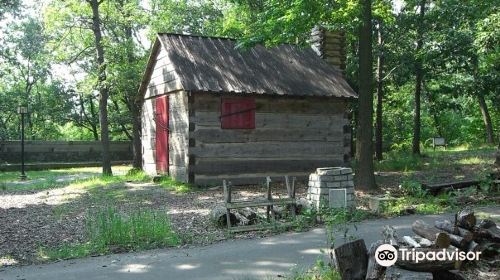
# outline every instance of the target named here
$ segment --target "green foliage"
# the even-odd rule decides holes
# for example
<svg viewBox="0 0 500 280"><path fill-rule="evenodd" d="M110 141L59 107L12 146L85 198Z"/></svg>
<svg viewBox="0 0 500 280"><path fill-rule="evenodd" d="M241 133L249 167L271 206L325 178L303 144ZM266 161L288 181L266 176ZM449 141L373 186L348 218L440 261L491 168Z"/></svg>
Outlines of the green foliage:
<svg viewBox="0 0 500 280"><path fill-rule="evenodd" d="M314 265L309 269L305 271L297 271L293 272L291 276L287 279L298 280L340 280L341 278L340 274L330 265L326 263L323 259L318 259Z"/></svg>
<svg viewBox="0 0 500 280"><path fill-rule="evenodd" d="M327 233L328 240L331 247L334 247L338 233L341 233L345 241L351 241L356 239L355 234L352 230L357 230L356 224L361 221L367 219L371 217L371 213L367 211L359 209L333 208L325 208L320 210L320 216L326 225Z"/></svg>
<svg viewBox="0 0 500 280"><path fill-rule="evenodd" d="M110 207L104 209L97 209L96 211L87 213L86 219L87 239L87 243L64 244L56 248L39 247L38 254L39 258L47 260L55 260L77 258L92 255L97 255L112 252L119 252L142 249L146 249L178 245L180 239L173 231L169 220L166 211L156 211L145 209L140 209L127 214L119 213L117 209Z"/></svg>
<svg viewBox="0 0 500 280"><path fill-rule="evenodd" d="M402 152L392 151L385 154L385 159L381 161L375 163L376 170L385 171L403 171L407 172L410 171L421 170L424 166L425 162L423 158L419 156L414 155L408 152Z"/></svg>
<svg viewBox="0 0 500 280"><path fill-rule="evenodd" d="M303 231L316 224L317 221L316 221L318 213L313 207L307 207L302 209L300 215L297 215L293 221L292 219L292 226L294 230L299 231Z"/></svg>
<svg viewBox="0 0 500 280"><path fill-rule="evenodd" d="M485 142L486 133L482 114L478 104L478 96L484 96L495 134L500 123L499 62L499 10L494 0L439 1L428 4L424 21L418 19L418 1L402 1L401 10L396 12L389 0L374 0L372 7L374 23L382 26L384 45L380 46L374 41L374 54L384 53L383 83L384 94L383 113L383 138L385 151L408 151L411 146L415 80L415 61L423 61L424 78L422 102L422 145L428 144L428 139L437 135L445 137L450 146L466 144L477 145ZM131 139L132 123L138 101L137 91L150 50L151 43L157 31L234 37L239 40L240 46L245 47L260 43L270 46L285 43L296 43L307 46L311 28L319 24L329 29L344 29L346 36L346 76L353 89L358 89L358 30L360 22L359 1L299 0L286 1L272 0L253 1L245 0L200 1L178 0L148 0L148 5L136 0L103 1L101 5L103 40L106 56L107 87L110 91L109 118L111 139ZM0 139L17 139L19 134L19 118L14 109L22 102L30 107L27 131L27 139L43 139L82 140L99 139L98 99L95 89L97 76L93 35L90 26L92 12L87 2L75 0L63 1L52 0L47 2L42 11L36 16L25 11L39 7L20 6L18 1L5 1L0 4L0 16L18 14L1 27L0 52ZM419 27L425 29L424 44L421 53L415 53L416 31ZM416 158L401 164L400 170L422 167Z"/></svg>
<svg viewBox="0 0 500 280"><path fill-rule="evenodd" d="M164 246L170 246L178 244L178 237L173 233L166 211L154 211L145 209L141 209L127 215L121 214L114 208L110 207L106 209L100 209L94 213L89 214L87 220L87 226L89 238L93 243L110 248L137 249L143 249Z"/></svg>
<svg viewBox="0 0 500 280"><path fill-rule="evenodd" d="M127 167L117 166L113 169L127 169L127 175L111 176L101 176L100 168L91 168L93 167L63 169L39 171L32 171L28 172L28 182L13 184L13 182L17 181L19 176L19 172L0 172L0 184L5 191L43 190L48 189L65 187L79 189L86 189L90 190L124 183L125 182L146 182L152 179L142 171L131 169ZM75 176L75 178L68 181L57 180L62 176Z"/></svg>
<svg viewBox="0 0 500 280"><path fill-rule="evenodd" d="M413 181L404 181L401 185L400 187L403 194L407 196L412 196L421 199L426 198L429 194L427 190L422 188L422 186L419 182Z"/></svg>

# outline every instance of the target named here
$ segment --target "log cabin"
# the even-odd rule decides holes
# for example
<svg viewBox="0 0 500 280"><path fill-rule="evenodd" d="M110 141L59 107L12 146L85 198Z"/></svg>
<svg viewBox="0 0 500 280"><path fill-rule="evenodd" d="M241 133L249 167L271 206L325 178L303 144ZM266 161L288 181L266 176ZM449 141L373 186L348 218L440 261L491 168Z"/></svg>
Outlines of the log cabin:
<svg viewBox="0 0 500 280"><path fill-rule="evenodd" d="M138 93L143 97L141 138L144 170L151 175L168 175L178 181L199 185L220 185L223 179L229 180L234 184L246 184L261 183L266 176L295 176L302 179L319 167L332 166L348 166L350 159L351 130L347 105L358 97L343 77L344 62L344 34L317 28L312 33L311 46L307 48L286 44L270 48L258 45L248 49L238 49L237 41L226 38L161 33L157 35Z"/></svg>

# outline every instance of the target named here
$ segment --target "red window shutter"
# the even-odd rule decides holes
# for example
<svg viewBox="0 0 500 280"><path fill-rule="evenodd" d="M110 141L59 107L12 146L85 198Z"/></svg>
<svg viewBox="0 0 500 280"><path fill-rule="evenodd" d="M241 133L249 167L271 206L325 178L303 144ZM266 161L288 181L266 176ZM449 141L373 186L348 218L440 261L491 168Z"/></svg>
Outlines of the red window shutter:
<svg viewBox="0 0 500 280"><path fill-rule="evenodd" d="M224 129L255 129L255 98L222 98L221 111L221 127Z"/></svg>

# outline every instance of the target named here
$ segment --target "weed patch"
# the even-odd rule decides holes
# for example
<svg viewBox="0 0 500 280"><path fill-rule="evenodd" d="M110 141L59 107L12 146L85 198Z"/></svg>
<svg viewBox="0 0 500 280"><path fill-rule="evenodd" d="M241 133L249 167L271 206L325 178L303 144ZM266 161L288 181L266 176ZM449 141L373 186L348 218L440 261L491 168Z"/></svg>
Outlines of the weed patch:
<svg viewBox="0 0 500 280"><path fill-rule="evenodd" d="M340 280L341 278L340 274L331 266L327 264L322 260L318 259L312 267L305 271L296 271L287 279L298 280Z"/></svg>
<svg viewBox="0 0 500 280"><path fill-rule="evenodd" d="M173 246L177 245L181 242L179 238L172 229L169 219L165 211L156 211L144 209L137 210L127 214L119 213L115 208L109 207L105 209L99 209L93 212L89 212L86 219L87 243L71 244L65 244L56 248L52 248L40 247L38 251L38 258L46 260L51 260L77 258L92 255L104 254L110 252L122 252L134 250Z"/></svg>
<svg viewBox="0 0 500 280"><path fill-rule="evenodd" d="M127 249L147 249L156 247L177 245L179 240L172 229L166 212L142 209L134 212L126 216L117 212L116 209L110 207L104 210L100 210L90 216L92 217L87 221L87 227L89 231L89 237L92 242L108 247L112 246Z"/></svg>

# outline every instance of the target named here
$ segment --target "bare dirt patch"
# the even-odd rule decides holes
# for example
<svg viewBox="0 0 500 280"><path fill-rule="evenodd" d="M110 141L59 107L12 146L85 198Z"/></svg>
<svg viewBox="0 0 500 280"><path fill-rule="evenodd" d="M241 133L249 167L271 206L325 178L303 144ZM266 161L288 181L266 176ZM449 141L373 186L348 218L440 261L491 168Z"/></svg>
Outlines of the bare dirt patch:
<svg viewBox="0 0 500 280"><path fill-rule="evenodd" d="M174 230L182 240L182 246L205 245L229 238L225 233L224 229L217 228L209 220L210 210L223 200L222 188L215 188L181 194L172 192L152 183L131 183L126 183L90 189L69 187L32 192L27 191L15 192L0 192L0 258L6 260L0 265L19 264L23 265L42 262L39 250L42 247L55 248L64 244L72 244L86 242L85 225L86 215L98 208L113 207L124 213L134 209L143 208L154 210L166 211L169 215ZM249 186L234 190L234 199L249 199L264 195L263 189L258 186ZM269 232L251 232L230 237L233 238L249 238L273 234ZM273 195L286 195L286 190L283 186L273 191ZM297 197L305 196L306 187L302 184L297 191Z"/></svg>

